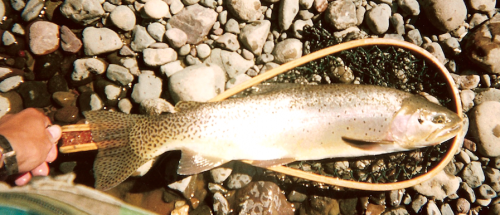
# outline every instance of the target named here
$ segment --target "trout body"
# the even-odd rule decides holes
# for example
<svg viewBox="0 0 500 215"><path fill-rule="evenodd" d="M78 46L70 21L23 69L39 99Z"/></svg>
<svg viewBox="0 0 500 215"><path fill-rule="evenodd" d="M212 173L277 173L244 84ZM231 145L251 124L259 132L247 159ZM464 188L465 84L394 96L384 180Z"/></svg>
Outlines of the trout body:
<svg viewBox="0 0 500 215"><path fill-rule="evenodd" d="M107 189L116 185L127 178L140 166L167 151L182 150L182 155L178 170L178 174L196 174L223 164L232 160L253 160L255 165L263 167L288 163L297 160L314 160L337 157L351 157L380 154L414 149L437 144L454 137L462 127L462 119L452 111L430 102L419 96L388 88L363 85L327 85L313 86L301 85L282 90L251 96L210 103L182 102L176 106L177 113L155 116L142 116L98 111L84 113L90 123L93 137L99 148L99 153L94 166L97 188ZM122 161L129 164L117 164Z"/></svg>

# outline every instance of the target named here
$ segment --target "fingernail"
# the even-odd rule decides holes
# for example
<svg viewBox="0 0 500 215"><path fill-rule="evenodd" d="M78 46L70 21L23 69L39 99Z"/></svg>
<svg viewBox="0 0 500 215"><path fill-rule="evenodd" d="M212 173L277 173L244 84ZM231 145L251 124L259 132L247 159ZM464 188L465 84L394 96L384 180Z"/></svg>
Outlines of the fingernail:
<svg viewBox="0 0 500 215"><path fill-rule="evenodd" d="M58 140L60 138L62 130L61 132L61 130L60 126L56 125L51 125L47 127L47 131L49 132L52 138L53 139Z"/></svg>
<svg viewBox="0 0 500 215"><path fill-rule="evenodd" d="M26 173L22 175L15 180L15 184L19 186L21 186L25 185L29 182L31 178L31 174L30 173Z"/></svg>

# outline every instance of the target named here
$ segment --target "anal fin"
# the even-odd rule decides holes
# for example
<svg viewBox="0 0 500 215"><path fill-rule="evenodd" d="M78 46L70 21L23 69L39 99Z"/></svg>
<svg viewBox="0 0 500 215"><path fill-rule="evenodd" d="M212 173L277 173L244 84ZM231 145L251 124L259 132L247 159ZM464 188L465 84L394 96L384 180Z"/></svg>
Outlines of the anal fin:
<svg viewBox="0 0 500 215"><path fill-rule="evenodd" d="M196 174L212 169L230 161L224 159L204 156L191 150L183 149L177 172L178 174L183 175L189 175Z"/></svg>
<svg viewBox="0 0 500 215"><path fill-rule="evenodd" d="M282 165L290 163L296 161L294 158L280 158L282 159L266 160L253 160L251 164L255 166L261 167L264 168L274 166Z"/></svg>

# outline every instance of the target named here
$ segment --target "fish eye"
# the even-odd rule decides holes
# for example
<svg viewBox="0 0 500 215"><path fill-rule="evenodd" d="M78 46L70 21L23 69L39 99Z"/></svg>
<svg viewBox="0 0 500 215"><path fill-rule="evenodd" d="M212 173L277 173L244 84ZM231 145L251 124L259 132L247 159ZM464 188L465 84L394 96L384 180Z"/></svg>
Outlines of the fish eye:
<svg viewBox="0 0 500 215"><path fill-rule="evenodd" d="M442 115L436 115L438 116L434 116L432 120L432 122L438 124L442 124L446 122L446 117Z"/></svg>

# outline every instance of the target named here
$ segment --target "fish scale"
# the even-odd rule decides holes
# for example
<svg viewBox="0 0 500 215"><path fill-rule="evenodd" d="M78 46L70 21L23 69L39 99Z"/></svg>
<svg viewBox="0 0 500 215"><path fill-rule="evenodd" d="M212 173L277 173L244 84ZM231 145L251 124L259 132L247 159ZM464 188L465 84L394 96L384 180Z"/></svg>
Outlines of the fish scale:
<svg viewBox="0 0 500 215"><path fill-rule="evenodd" d="M124 170L109 167L114 158L98 156L97 160L106 160L106 166L94 165L96 180L96 187L107 189L114 186L129 177L133 169L168 151L181 150L182 154L178 170L178 174L194 174L208 170L232 160L253 160L255 165L264 167L288 163L297 160L314 160L338 157L354 157L409 150L440 143L456 135L461 128L462 120L457 114L445 108L430 102L420 96L389 88L365 85L299 85L275 91L217 102L204 103L196 102L182 102L177 105L177 112L158 116L142 116L103 112L86 112L85 115L90 123L92 132L104 136L108 133L121 143L128 139L128 144L121 144L117 147L109 147L105 145L114 144L111 140L101 141L94 139L99 148L108 151L122 148L120 159L134 161L128 165L120 165ZM116 128L123 137L117 137L113 124L121 120L126 121ZM103 177L114 177L104 181Z"/></svg>

